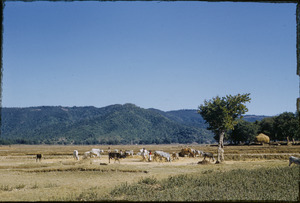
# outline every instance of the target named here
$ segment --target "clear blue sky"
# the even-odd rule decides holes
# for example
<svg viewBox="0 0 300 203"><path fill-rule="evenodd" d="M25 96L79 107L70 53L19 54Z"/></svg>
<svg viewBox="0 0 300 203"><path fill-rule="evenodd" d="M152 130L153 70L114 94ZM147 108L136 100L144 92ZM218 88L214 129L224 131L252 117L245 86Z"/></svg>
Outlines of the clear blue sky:
<svg viewBox="0 0 300 203"><path fill-rule="evenodd" d="M296 112L296 99L299 95L299 78L296 74L296 4L184 2L45 2L38 1L34 2L6 2L4 9L2 107L59 106L89 106L102 107L113 104L133 103L143 108L156 108L164 111L184 109L195 109L207 99L217 96L234 95L241 93L251 93L252 102L247 105L249 109L247 114L268 115L276 115L286 111Z"/></svg>

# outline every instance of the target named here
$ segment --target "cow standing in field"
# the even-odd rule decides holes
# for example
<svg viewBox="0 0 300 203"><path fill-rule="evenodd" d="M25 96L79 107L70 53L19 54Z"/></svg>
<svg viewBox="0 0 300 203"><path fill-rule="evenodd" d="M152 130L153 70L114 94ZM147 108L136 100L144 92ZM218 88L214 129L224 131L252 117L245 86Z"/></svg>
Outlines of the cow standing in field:
<svg viewBox="0 0 300 203"><path fill-rule="evenodd" d="M158 158L161 162L164 158L167 162L169 162L173 161L171 159L171 155L169 153L161 151L155 151L154 154L154 160L158 161L157 160Z"/></svg>
<svg viewBox="0 0 300 203"><path fill-rule="evenodd" d="M85 159L89 157L91 157L90 152L91 151L86 151L88 152L84 152L83 159Z"/></svg>
<svg viewBox="0 0 300 203"><path fill-rule="evenodd" d="M214 162L215 160L213 154L209 152L203 152L202 154L204 158L203 161L206 159L207 156L211 161L211 158Z"/></svg>
<svg viewBox="0 0 300 203"><path fill-rule="evenodd" d="M133 154L133 150L126 150L125 152L126 156L130 156L133 157L134 153Z"/></svg>
<svg viewBox="0 0 300 203"><path fill-rule="evenodd" d="M85 159L89 157L91 158L98 157L100 158L101 153L105 152L104 151L99 149L92 149L92 150L85 152L83 158Z"/></svg>
<svg viewBox="0 0 300 203"><path fill-rule="evenodd" d="M184 157L187 155L189 157L195 157L195 150L190 148L184 148L180 151L182 152L179 152L179 156Z"/></svg>
<svg viewBox="0 0 300 203"><path fill-rule="evenodd" d="M91 156L94 157L99 157L100 158L101 153L105 152L104 151L100 149L92 149L90 152Z"/></svg>
<svg viewBox="0 0 300 203"><path fill-rule="evenodd" d="M120 159L122 158L126 158L126 154L123 154L123 155L119 153L115 152L110 152L108 155L109 162L110 164L110 159L115 159L114 164L118 159L119 164L120 163Z"/></svg>
<svg viewBox="0 0 300 203"><path fill-rule="evenodd" d="M200 156L198 157L202 156L203 152L204 151L196 150L195 151L195 156Z"/></svg>
<svg viewBox="0 0 300 203"><path fill-rule="evenodd" d="M77 150L74 150L73 153L73 157L75 160L79 160L79 155L77 154L79 154Z"/></svg>
<svg viewBox="0 0 300 203"><path fill-rule="evenodd" d="M290 156L289 159L289 165L290 167L292 163L299 165L300 165L300 158L294 157L295 156Z"/></svg>
<svg viewBox="0 0 300 203"><path fill-rule="evenodd" d="M36 162L40 162L42 158L42 154L37 154L36 157Z"/></svg>

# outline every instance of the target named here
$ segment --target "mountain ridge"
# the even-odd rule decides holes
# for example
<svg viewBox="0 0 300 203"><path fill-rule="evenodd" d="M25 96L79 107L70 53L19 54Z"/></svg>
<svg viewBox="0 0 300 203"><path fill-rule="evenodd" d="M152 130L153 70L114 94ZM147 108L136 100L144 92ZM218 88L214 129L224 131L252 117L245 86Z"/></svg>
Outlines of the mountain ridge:
<svg viewBox="0 0 300 203"><path fill-rule="evenodd" d="M126 103L128 104L115 104L99 108L93 106L75 107L51 106L45 106L18 108L2 108L2 115L1 138L9 141L13 143L26 144L133 144L157 144L180 143L211 143L215 142L212 133L206 129L207 125L201 116L196 110L187 110L169 111L165 112L154 108L146 109L139 107L134 104Z"/></svg>

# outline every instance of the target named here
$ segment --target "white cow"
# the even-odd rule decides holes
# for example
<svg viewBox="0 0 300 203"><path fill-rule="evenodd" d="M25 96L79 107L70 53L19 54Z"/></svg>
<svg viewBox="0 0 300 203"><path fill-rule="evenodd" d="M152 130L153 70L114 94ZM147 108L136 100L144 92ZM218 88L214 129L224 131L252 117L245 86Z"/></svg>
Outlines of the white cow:
<svg viewBox="0 0 300 203"><path fill-rule="evenodd" d="M134 154L133 150L126 150L125 152L126 156L131 156L132 158Z"/></svg>
<svg viewBox="0 0 300 203"><path fill-rule="evenodd" d="M300 165L300 158L294 157L295 156L290 156L289 159L289 166L293 163L299 165Z"/></svg>
<svg viewBox="0 0 300 203"><path fill-rule="evenodd" d="M85 152L83 157L84 159L90 157L90 158L99 157L100 158L101 153L105 152L104 151L100 149L92 149L92 150Z"/></svg>
<svg viewBox="0 0 300 203"><path fill-rule="evenodd" d="M196 151L195 155L198 156L203 156L204 152L199 150L194 150Z"/></svg>
<svg viewBox="0 0 300 203"><path fill-rule="evenodd" d="M103 150L99 149L93 149L90 151L91 157L99 157L100 159L100 154L104 152Z"/></svg>
<svg viewBox="0 0 300 203"><path fill-rule="evenodd" d="M83 159L85 159L89 157L91 158L91 154L90 151L86 151L88 152L84 152Z"/></svg>
<svg viewBox="0 0 300 203"><path fill-rule="evenodd" d="M74 149L73 154L74 159L79 160L79 157L78 152L79 151L75 150Z"/></svg>
<svg viewBox="0 0 300 203"><path fill-rule="evenodd" d="M164 159L169 162L173 161L171 159L171 155L169 153L161 151L155 151L154 154L154 158L156 161L158 157L159 158L161 162L162 160L163 159Z"/></svg>

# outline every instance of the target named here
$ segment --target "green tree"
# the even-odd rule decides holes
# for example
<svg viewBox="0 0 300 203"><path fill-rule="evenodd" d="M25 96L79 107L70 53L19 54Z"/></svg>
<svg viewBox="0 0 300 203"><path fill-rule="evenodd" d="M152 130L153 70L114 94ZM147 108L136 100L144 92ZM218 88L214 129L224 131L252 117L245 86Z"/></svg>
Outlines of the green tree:
<svg viewBox="0 0 300 203"><path fill-rule="evenodd" d="M288 136L290 139L295 138L296 138L296 136L299 132L299 125L297 116L294 113L290 112L285 112L279 115L280 116L275 117L274 122L275 129L278 141L279 140L286 140Z"/></svg>
<svg viewBox="0 0 300 203"><path fill-rule="evenodd" d="M274 117L267 117L269 118L264 118L263 120L259 122L259 129L258 133L263 133L270 137L270 139L274 141L275 139L276 141L277 137L274 126L275 126L275 124Z"/></svg>
<svg viewBox="0 0 300 203"><path fill-rule="evenodd" d="M223 157L224 150L224 136L226 131L235 129L233 128L237 123L236 119L242 117L242 114L245 114L248 110L243 103L250 102L251 98L249 97L250 93L247 94L239 94L235 96L229 95L225 95L227 96L221 98L218 96L208 101L206 99L198 108L198 112L206 121L209 125L207 129L213 131L216 136L216 140L220 141L219 142L218 147L218 152L217 163L224 162L224 155Z"/></svg>
<svg viewBox="0 0 300 203"><path fill-rule="evenodd" d="M249 122L241 119L237 121L239 122L238 123L230 133L229 136L229 140L234 143L236 144L240 142L248 142L254 141L255 137L257 134L259 126L255 123Z"/></svg>

